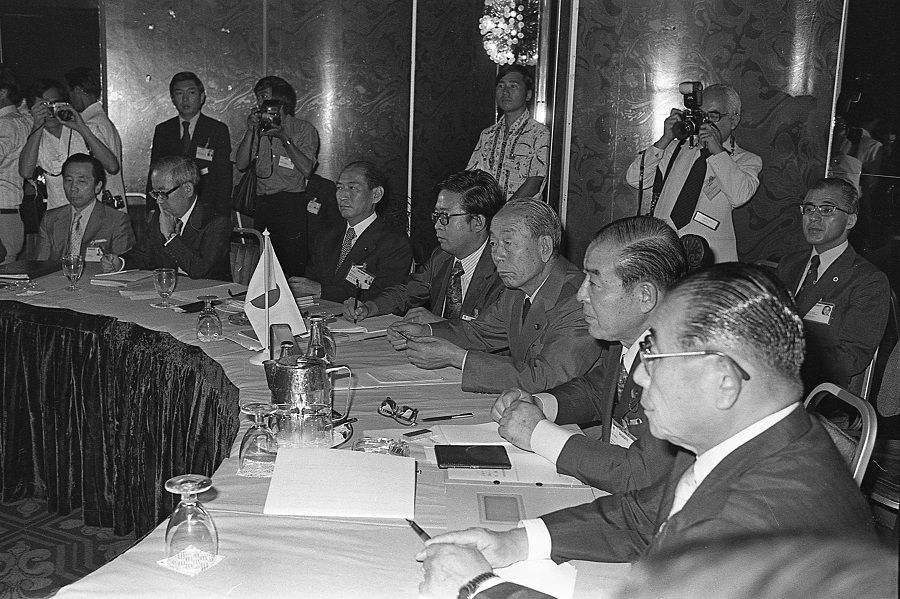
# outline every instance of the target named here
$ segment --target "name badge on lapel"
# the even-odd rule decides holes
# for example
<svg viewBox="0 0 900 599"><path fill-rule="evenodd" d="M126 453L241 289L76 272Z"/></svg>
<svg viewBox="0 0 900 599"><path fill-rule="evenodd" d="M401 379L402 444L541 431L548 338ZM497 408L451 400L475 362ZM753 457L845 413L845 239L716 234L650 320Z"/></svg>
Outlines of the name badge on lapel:
<svg viewBox="0 0 900 599"><path fill-rule="evenodd" d="M284 168L292 170L294 169L294 164L290 158L286 156L282 156L278 155L278 166Z"/></svg>
<svg viewBox="0 0 900 599"><path fill-rule="evenodd" d="M322 203L316 198L313 198L308 202L307 207L307 211L312 214L317 215L322 207Z"/></svg>
<svg viewBox="0 0 900 599"><path fill-rule="evenodd" d="M631 433L626 430L617 422L614 419L611 423L610 444L619 446L628 449L636 439Z"/></svg>
<svg viewBox="0 0 900 599"><path fill-rule="evenodd" d="M695 214L693 220L701 224L714 231L717 229L720 224L719 221L702 212L698 210Z"/></svg>
<svg viewBox="0 0 900 599"><path fill-rule="evenodd" d="M214 150L210 148L202 147L197 147L196 150L195 157L200 160L212 161L214 154Z"/></svg>
<svg viewBox="0 0 900 599"><path fill-rule="evenodd" d="M803 318L804 320L829 325L831 319L834 307L834 304L819 301L815 304Z"/></svg>
<svg viewBox="0 0 900 599"><path fill-rule="evenodd" d="M346 281L364 290L369 289L375 277L365 271L365 265L353 265L345 278Z"/></svg>

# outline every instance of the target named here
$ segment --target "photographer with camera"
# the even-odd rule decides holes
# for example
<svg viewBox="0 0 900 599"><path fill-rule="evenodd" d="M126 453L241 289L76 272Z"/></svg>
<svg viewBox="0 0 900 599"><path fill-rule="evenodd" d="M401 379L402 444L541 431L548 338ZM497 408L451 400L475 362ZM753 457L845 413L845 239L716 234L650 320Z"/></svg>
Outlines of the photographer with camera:
<svg viewBox="0 0 900 599"><path fill-rule="evenodd" d="M256 156L257 192L254 221L255 227L261 231L268 228L273 247L286 276L304 276L308 259L307 229L308 211L316 215L321 205L317 199L306 197L307 183L316 166L319 141L318 133L311 123L295 117L296 94L292 86L281 77L267 76L259 80L253 88L259 106L247 116L247 128L234 154L235 164L239 171L246 171Z"/></svg>
<svg viewBox="0 0 900 599"><path fill-rule="evenodd" d="M717 84L704 89L700 82L685 82L678 87L684 98L685 110L673 108L665 123L662 137L636 157L626 173L626 182L633 187L653 191L648 197L645 193L639 211L664 219L682 236L689 234L699 235L708 241L716 262L738 261L738 257L731 211L751 200L759 184L758 176L762 166L762 158L737 146L733 134L740 121L741 101L736 91L727 85Z"/></svg>
<svg viewBox="0 0 900 599"><path fill-rule="evenodd" d="M113 178L108 174L119 172L119 160L112 150L86 122L82 114L66 101L62 84L53 80L39 80L29 91L26 100L30 107L33 120L28 139L19 156L19 175L26 179L32 179L37 166L43 170L47 193L47 210L69 205L63 186L62 166L71 155L88 153L99 160L107 174L107 183L112 184ZM124 196L124 183L120 190L113 193Z"/></svg>
<svg viewBox="0 0 900 599"><path fill-rule="evenodd" d="M0 66L0 246L3 254L0 258L0 263L14 261L24 243L24 226L19 212L23 196L22 181L17 172L18 156L25 143L30 126L27 117L18 112L17 107L21 100L21 96L16 78L11 70Z"/></svg>

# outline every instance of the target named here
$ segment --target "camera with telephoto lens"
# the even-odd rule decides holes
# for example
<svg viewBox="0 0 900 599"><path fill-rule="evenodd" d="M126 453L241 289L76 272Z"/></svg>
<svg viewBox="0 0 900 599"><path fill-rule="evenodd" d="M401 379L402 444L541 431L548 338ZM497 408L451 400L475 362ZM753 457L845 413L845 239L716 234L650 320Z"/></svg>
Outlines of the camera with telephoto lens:
<svg viewBox="0 0 900 599"><path fill-rule="evenodd" d="M281 108L282 104L280 100L272 99L263 101L257 112L260 117L258 128L261 133L277 127L281 126Z"/></svg>
<svg viewBox="0 0 900 599"><path fill-rule="evenodd" d="M679 86L679 92L683 95L685 108L681 114L681 120L673 126L673 133L677 139L683 140L698 134L701 126L705 123L710 122L707 113L701 110L703 84L698 81L682 82Z"/></svg>
<svg viewBox="0 0 900 599"><path fill-rule="evenodd" d="M62 121L70 121L74 118L73 109L67 102L51 102L47 104L51 117L56 118Z"/></svg>

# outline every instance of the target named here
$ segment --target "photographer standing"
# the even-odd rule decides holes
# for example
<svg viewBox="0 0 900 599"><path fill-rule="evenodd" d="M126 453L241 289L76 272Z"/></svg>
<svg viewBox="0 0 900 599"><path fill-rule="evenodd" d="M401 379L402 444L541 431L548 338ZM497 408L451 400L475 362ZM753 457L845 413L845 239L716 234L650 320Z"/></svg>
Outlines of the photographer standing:
<svg viewBox="0 0 900 599"><path fill-rule="evenodd" d="M256 202L255 227L261 231L268 228L272 244L286 276L304 276L308 257L307 230L307 210L319 210L304 193L310 176L316 167L319 138L315 127L307 121L295 118L296 93L290 84L280 77L268 76L259 80L253 88L259 107L248 115L247 128L234 154L234 161L239 171L246 171L254 156L258 156L256 171L258 177Z"/></svg>
<svg viewBox="0 0 900 599"><path fill-rule="evenodd" d="M664 123L664 135L632 162L626 174L626 182L633 187L653 191L645 196L640 211L666 220L681 236L689 233L704 237L713 251L715 262L738 261L737 249L731 211L749 201L757 189L762 162L760 157L739 147L732 134L740 122L741 101L735 89L721 84L712 85L704 90L697 83L691 94L682 89L688 110L673 109ZM644 179L640 182L642 159ZM700 100L692 107L692 99Z"/></svg>

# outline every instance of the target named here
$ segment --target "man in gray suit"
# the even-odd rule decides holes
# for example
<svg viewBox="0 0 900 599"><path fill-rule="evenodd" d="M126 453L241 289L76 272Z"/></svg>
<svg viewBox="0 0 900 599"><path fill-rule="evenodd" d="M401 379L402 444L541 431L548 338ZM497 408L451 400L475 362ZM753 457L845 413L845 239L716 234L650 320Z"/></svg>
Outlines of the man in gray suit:
<svg viewBox="0 0 900 599"><path fill-rule="evenodd" d="M763 269L746 264L726 263L690 274L671 290L641 346L642 361L635 378L644 389L641 400L653 435L685 448L673 464L671 475L641 490L615 494L523 522L521 527L503 533L474 528L433 538L418 558L425 560L425 580L419 591L436 598L478 576L480 586L468 597L509 597L523 588L491 579L490 569L526 559L552 558L557 562L572 559L612 562L634 561L691 541L710 541L734 535L772 531L807 532L874 538L871 513L851 476L849 468L822 427L810 418L800 403L802 391L800 372L804 349L803 326L785 287Z"/></svg>
<svg viewBox="0 0 900 599"><path fill-rule="evenodd" d="M90 155L78 153L70 156L63 165L62 170L64 191L69 204L48 211L42 221L36 259L42 260L57 260L70 253L84 256L89 246L97 247L104 253L124 253L134 245L135 241L128 215L100 202L96 199L103 191L106 179L106 173L100 161Z"/></svg>
<svg viewBox="0 0 900 599"><path fill-rule="evenodd" d="M558 217L550 206L540 200L514 200L506 204L492 220L490 241L492 257L500 277L506 287L499 299L475 320L448 320L426 325L405 322L395 323L389 330L389 339L396 350L405 351L411 363L422 368L431 369L451 366L462 369L462 388L467 391L496 392L515 386L533 392L548 388L584 373L595 363L600 354L600 346L590 335L576 296L582 277L580 270L559 254L561 227Z"/></svg>

